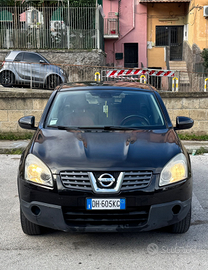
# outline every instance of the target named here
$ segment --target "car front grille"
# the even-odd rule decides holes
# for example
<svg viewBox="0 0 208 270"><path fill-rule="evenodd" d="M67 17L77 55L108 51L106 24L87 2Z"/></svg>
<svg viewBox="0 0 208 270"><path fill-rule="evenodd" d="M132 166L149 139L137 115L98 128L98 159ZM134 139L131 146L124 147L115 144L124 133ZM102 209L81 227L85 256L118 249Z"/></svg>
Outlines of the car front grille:
<svg viewBox="0 0 208 270"><path fill-rule="evenodd" d="M64 171L60 173L60 175L62 183L66 188L75 189L79 190L92 191L91 183L89 177L88 172L80 171ZM150 183L152 176L152 172L150 171L128 171L130 172L125 172L121 188L121 192L122 191L137 189L141 189L147 187ZM113 172L115 173L109 172L115 175L119 173L117 172ZM98 174L97 171L96 174Z"/></svg>
<svg viewBox="0 0 208 270"><path fill-rule="evenodd" d="M129 172L125 172L125 173L121 189L122 191L127 190L142 188L143 188L147 187L150 183L152 176L152 172L150 171L131 171Z"/></svg>
<svg viewBox="0 0 208 270"><path fill-rule="evenodd" d="M72 212L72 209L63 208L63 213L66 224L70 226L84 226L88 225L92 226L101 225L122 225L139 226L143 225L147 222L149 211L149 209L145 209L138 211L138 209L134 211L133 209L131 210L116 210L118 211L112 210L108 211L104 210L98 211L100 210L92 210L76 211Z"/></svg>
<svg viewBox="0 0 208 270"><path fill-rule="evenodd" d="M80 190L92 190L90 180L87 172L77 171L65 171L60 173L62 184L67 188L75 189Z"/></svg>

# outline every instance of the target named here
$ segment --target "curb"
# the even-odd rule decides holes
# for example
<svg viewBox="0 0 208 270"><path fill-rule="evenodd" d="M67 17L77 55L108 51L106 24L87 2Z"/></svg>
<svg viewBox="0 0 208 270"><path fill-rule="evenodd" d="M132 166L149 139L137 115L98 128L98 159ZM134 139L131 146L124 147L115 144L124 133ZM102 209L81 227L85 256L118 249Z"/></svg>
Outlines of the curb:
<svg viewBox="0 0 208 270"><path fill-rule="evenodd" d="M0 154L21 154L21 153L26 147L30 141L31 140L24 140L20 141L0 141ZM208 153L208 141L182 141L183 144L187 150L188 153L193 155L198 154Z"/></svg>
<svg viewBox="0 0 208 270"><path fill-rule="evenodd" d="M182 141L183 144L187 150L188 153L193 155L197 154L208 153L208 141Z"/></svg>
<svg viewBox="0 0 208 270"><path fill-rule="evenodd" d="M4 141L0 141L0 154L21 154L27 146L30 141L31 140L24 140L12 141L6 140Z"/></svg>
<svg viewBox="0 0 208 270"><path fill-rule="evenodd" d="M21 154L24 150L26 148L17 148L13 149L3 148L5 149L0 148L0 154L8 154L6 155L13 154L18 154L16 155L20 154L21 156Z"/></svg>

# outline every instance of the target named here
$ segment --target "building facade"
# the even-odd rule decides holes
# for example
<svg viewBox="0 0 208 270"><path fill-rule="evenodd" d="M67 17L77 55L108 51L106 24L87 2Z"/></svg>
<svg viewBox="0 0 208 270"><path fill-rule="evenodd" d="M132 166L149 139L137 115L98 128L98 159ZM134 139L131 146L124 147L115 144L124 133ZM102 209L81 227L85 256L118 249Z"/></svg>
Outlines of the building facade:
<svg viewBox="0 0 208 270"><path fill-rule="evenodd" d="M185 61L189 72L197 71L196 68L197 64L201 63L202 61L200 54L202 50L208 46L208 16L204 16L204 11L208 2L207 0L162 0L139 0L143 5L147 6L147 39L148 49L147 53L148 61L148 67L152 67L169 68L169 61Z"/></svg>
<svg viewBox="0 0 208 270"><path fill-rule="evenodd" d="M208 47L208 0L131 0L127 1L121 0L103 0L103 4L105 27L104 37L105 43L105 51L107 55L106 61L107 65L117 67L143 67L163 69L170 69L169 61L185 61L188 72L201 71L197 66L202 66L202 59L200 54L203 49Z"/></svg>
<svg viewBox="0 0 208 270"><path fill-rule="evenodd" d="M106 64L110 66L121 67L127 67L131 68L136 67L143 67L147 66L147 5L141 5L138 0L130 0L126 1L118 0L103 0L104 22L104 31L105 51L107 55L106 60Z"/></svg>
<svg viewBox="0 0 208 270"><path fill-rule="evenodd" d="M147 7L147 43L148 67L160 68L165 69L169 68L169 61L182 61L183 57L183 41L186 37L187 33L184 26L187 25L187 14L189 6L189 0L171 1L172 0L166 1L167 0L162 1L154 0L153 1L147 0L140 0L140 2Z"/></svg>
<svg viewBox="0 0 208 270"><path fill-rule="evenodd" d="M196 72L203 72L202 58L200 54L203 49L208 47L208 0L192 0L189 5L189 9L187 15L187 25L186 27L187 31L187 35L184 40L183 55L184 60L186 61L188 70Z"/></svg>

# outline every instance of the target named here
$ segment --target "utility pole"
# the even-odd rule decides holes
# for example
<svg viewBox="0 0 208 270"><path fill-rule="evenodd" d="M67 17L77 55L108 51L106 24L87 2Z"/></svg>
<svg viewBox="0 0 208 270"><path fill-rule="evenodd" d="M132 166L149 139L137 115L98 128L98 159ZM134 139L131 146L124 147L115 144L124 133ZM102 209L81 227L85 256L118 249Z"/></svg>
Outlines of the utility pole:
<svg viewBox="0 0 208 270"><path fill-rule="evenodd" d="M15 4L14 17L14 27L13 28L15 40L14 38L14 47L17 48L18 43L17 36L18 38L17 29L17 11L16 0L15 0Z"/></svg>
<svg viewBox="0 0 208 270"><path fill-rule="evenodd" d="M70 1L68 0L68 19L67 34L67 46L69 50L70 48L70 20L69 15L70 17L69 9L70 5Z"/></svg>

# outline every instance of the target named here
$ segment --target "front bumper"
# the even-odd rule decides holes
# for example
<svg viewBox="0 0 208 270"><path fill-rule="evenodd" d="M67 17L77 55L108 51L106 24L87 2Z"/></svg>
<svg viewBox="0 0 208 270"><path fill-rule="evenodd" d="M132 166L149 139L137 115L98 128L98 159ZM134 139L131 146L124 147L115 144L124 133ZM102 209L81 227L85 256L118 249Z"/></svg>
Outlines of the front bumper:
<svg viewBox="0 0 208 270"><path fill-rule="evenodd" d="M66 222L63 211L62 207L58 205L50 204L36 201L28 202L21 199L20 202L22 210L27 219L33 223L46 227L54 229L69 232L67 231L76 232L128 232L147 231L165 227L178 222L185 218L189 211L191 206L191 198L183 202L179 200L174 201L150 206L146 222L140 223L131 223L131 224L119 222L116 224L114 219L114 224L106 224L107 215L103 211L103 220L100 224L92 223L87 220L85 224L80 225L79 221L79 217L74 219L73 225Z"/></svg>

